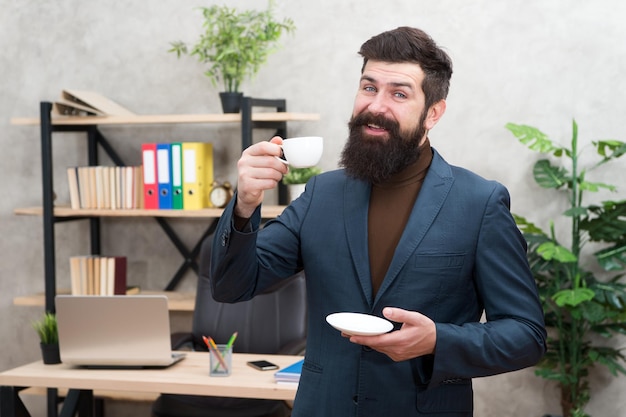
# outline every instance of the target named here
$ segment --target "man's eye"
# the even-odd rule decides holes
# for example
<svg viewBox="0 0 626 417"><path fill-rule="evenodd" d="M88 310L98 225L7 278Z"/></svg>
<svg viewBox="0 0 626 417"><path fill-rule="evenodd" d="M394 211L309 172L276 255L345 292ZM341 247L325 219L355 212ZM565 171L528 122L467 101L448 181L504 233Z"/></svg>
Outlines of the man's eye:
<svg viewBox="0 0 626 417"><path fill-rule="evenodd" d="M372 86L365 86L363 89L364 91L373 92L377 90Z"/></svg>
<svg viewBox="0 0 626 417"><path fill-rule="evenodd" d="M396 92L395 95L396 97L401 98L405 98L407 97L404 93L400 92Z"/></svg>

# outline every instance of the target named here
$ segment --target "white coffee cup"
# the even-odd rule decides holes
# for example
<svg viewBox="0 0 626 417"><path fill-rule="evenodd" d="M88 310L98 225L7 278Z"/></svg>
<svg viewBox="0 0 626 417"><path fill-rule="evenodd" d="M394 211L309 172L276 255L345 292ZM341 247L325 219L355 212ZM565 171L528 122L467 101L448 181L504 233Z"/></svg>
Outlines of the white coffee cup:
<svg viewBox="0 0 626 417"><path fill-rule="evenodd" d="M299 137L284 139L281 146L283 151L284 159L276 157L282 162L296 168L314 167L321 158L323 150L323 137L311 136L308 137Z"/></svg>

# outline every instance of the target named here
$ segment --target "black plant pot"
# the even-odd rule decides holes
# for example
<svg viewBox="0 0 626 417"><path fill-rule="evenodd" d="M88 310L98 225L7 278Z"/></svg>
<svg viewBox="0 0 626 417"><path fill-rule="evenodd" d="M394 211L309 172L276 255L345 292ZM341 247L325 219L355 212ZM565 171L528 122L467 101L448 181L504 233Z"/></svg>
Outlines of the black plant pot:
<svg viewBox="0 0 626 417"><path fill-rule="evenodd" d="M58 344L40 344L42 354L43 364L56 364L61 363L60 355L59 346Z"/></svg>
<svg viewBox="0 0 626 417"><path fill-rule="evenodd" d="M243 93L239 92L221 92L219 93L223 111L225 113L240 113L241 104Z"/></svg>

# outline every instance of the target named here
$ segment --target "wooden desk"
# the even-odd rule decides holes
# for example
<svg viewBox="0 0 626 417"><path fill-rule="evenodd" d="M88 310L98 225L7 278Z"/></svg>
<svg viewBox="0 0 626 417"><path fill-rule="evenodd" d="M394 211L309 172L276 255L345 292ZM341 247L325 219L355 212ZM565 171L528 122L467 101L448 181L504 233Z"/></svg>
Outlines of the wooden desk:
<svg viewBox="0 0 626 417"><path fill-rule="evenodd" d="M0 384L2 391L0 399L0 417L13 417L17 408L23 406L18 395L20 389L24 387L66 388L71 390L67 398L74 392L74 397L85 392L89 401L93 401L93 390L132 392L183 394L267 399L294 400L297 387L293 385L276 384L274 380L274 371L258 371L246 365L247 361L265 359L272 361L283 368L302 358L298 356L279 355L233 354L233 370L230 377L208 377L209 354L201 352L187 352L187 357L177 364L165 369L142 369L132 370L114 369L108 370L79 368L64 364L52 365L44 365L41 360L0 373ZM66 401L64 406L77 406Z"/></svg>

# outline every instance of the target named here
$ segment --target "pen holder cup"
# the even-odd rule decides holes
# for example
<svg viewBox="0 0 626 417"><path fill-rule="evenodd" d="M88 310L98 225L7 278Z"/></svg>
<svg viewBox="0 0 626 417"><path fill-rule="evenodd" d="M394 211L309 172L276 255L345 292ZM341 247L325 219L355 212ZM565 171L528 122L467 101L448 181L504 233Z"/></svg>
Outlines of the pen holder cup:
<svg viewBox="0 0 626 417"><path fill-rule="evenodd" d="M232 345L230 348L226 345L217 345L217 351L213 349L210 349L210 369L209 376L221 377L230 376L232 368Z"/></svg>

